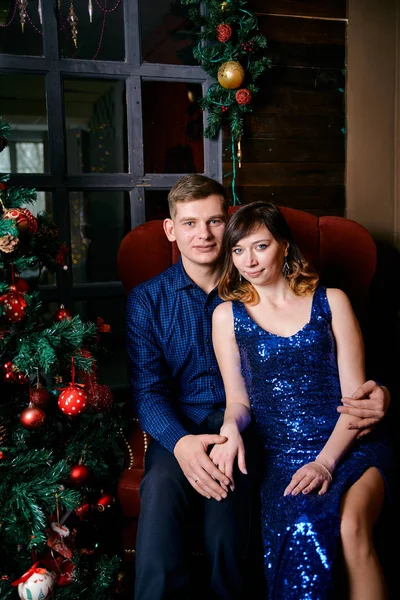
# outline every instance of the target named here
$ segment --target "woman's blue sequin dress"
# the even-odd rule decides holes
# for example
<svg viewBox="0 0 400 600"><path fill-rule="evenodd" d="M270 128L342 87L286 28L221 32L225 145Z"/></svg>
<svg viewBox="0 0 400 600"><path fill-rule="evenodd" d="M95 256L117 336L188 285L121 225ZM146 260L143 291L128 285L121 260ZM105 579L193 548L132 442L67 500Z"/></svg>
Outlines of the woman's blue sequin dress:
<svg viewBox="0 0 400 600"><path fill-rule="evenodd" d="M282 496L295 471L304 464L315 459L332 432L339 416L336 409L341 403L341 393L338 373L335 342L331 326L331 313L324 286L314 292L310 321L299 331L288 338L269 333L255 323L241 302L233 302L234 329L241 356L242 371L250 398L252 410L263 442L265 471L261 487L264 564L269 600L319 600L335 597L332 579L332 569L339 543L340 505L342 494L371 466L376 466L385 478L390 465L389 445L381 426L355 443L336 468L333 481L327 493L321 497L315 492L308 495Z"/></svg>

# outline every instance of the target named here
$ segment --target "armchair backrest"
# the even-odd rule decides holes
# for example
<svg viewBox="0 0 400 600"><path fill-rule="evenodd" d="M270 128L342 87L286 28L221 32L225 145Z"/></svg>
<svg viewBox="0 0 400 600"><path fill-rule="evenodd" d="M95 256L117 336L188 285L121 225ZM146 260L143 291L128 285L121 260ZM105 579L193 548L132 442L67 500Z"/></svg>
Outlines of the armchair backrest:
<svg viewBox="0 0 400 600"><path fill-rule="evenodd" d="M347 293L359 318L362 316L368 289L375 273L377 256L375 243L370 233L357 222L343 217L329 216L318 217L300 210L284 207L279 207L289 226L295 241L306 257L320 273L322 283L330 287L339 287ZM118 268L120 279L126 292L136 285L158 274L179 260L179 251L175 243L170 243L163 232L163 220L153 220L138 226L129 232L122 240L118 255ZM234 212L238 207L230 207L230 213Z"/></svg>

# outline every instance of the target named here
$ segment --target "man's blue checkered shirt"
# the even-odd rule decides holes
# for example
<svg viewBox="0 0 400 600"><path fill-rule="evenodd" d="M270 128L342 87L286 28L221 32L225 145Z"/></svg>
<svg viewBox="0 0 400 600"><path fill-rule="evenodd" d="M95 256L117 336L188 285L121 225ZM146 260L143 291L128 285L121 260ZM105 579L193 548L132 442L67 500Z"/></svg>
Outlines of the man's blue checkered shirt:
<svg viewBox="0 0 400 600"><path fill-rule="evenodd" d="M225 397L223 384L213 349L211 333L212 312L221 301L215 289L208 295L189 278L180 261L157 276L135 287L128 296L126 312L127 340L134 411L142 428L165 447L172 452L177 441L188 432L180 422L180 413L198 423L202 422L212 410L225 407Z"/></svg>

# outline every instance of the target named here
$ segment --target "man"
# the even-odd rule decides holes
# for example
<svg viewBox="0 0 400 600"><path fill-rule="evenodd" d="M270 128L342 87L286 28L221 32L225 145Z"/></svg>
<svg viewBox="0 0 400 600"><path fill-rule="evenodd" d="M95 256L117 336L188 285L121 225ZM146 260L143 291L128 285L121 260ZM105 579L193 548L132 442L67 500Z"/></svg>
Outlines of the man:
<svg viewBox="0 0 400 600"><path fill-rule="evenodd" d="M179 179L168 195L170 218L164 220L164 231L171 242L176 241L181 254L180 261L159 275L133 289L127 303L127 335L134 409L142 428L153 438L146 454L145 472L141 486L141 508L137 535L135 600L187 599L193 597L188 560L191 549L190 519L202 520L202 531L207 568L202 577L207 581L206 598L238 600L248 595L246 578L252 548L259 550L253 535L257 521L257 508L254 492L257 488L257 437L250 426L244 433L248 466L254 469L246 475L236 472L234 490L229 480L213 463L208 455L212 445L225 442L219 434L225 404L224 389L211 343L211 319L213 310L221 302L216 289L220 274L223 235L228 211L227 197L223 185L209 178L195 174ZM357 397L364 400L345 399L346 405L337 410L365 418L363 432L367 432L385 415L389 402L389 393L372 382L368 382L357 391Z"/></svg>

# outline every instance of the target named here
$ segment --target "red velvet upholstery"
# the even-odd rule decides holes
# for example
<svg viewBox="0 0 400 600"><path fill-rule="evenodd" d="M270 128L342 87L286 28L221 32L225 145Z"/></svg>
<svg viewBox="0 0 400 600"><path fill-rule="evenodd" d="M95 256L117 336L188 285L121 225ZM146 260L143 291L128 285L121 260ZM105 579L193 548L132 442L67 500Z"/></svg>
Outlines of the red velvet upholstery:
<svg viewBox="0 0 400 600"><path fill-rule="evenodd" d="M368 289L374 275L376 266L376 248L372 237L366 229L354 221L339 217L318 217L302 211L284 207L280 207L295 240L306 257L310 260L321 276L321 281L328 286L341 288L348 294L358 315L361 316ZM121 242L118 257L118 266L120 278L126 292L139 283L156 275L178 260L179 254L176 244L171 244L165 236L161 220L147 222L130 231ZM134 548L137 518L139 511L139 497L138 490L143 468L144 449L146 441L136 423L129 441L134 456L133 467L125 470L119 483L118 494L124 516L124 538L125 548ZM231 207L231 212L235 211L236 207Z"/></svg>

